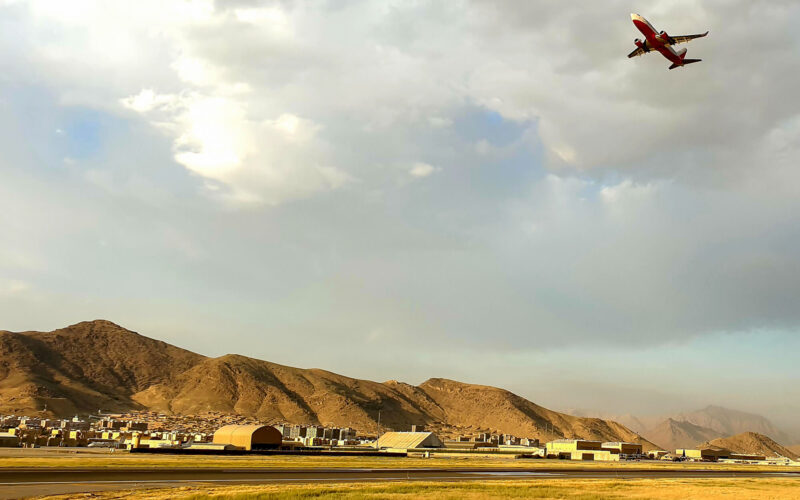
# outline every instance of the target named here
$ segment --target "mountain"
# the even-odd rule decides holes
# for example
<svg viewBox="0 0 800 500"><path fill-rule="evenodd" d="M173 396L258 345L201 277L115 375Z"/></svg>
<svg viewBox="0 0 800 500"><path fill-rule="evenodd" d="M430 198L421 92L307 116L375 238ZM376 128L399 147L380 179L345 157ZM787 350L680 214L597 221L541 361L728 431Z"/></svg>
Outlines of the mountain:
<svg viewBox="0 0 800 500"><path fill-rule="evenodd" d="M717 431L720 436L730 436L746 432L753 432L770 436L781 442L787 443L793 441L786 433L777 428L766 418L760 415L725 408L717 406L708 406L700 410L680 414L674 417L675 420L689 422L696 425Z"/></svg>
<svg viewBox="0 0 800 500"><path fill-rule="evenodd" d="M657 448L621 424L596 418L580 418L546 409L503 389L434 378L416 386L394 381L384 383L355 379L319 369L300 369L233 354L210 358L140 335L107 321L96 320L49 332L0 332L0 412L26 414L45 412L50 415L63 416L106 410L148 409L183 414L217 411L256 417L262 421L351 426L363 432L376 432L380 418L381 428L405 430L412 424L429 425L450 433L478 431L494 431L547 440L563 436L611 441L634 441L643 443L646 449Z"/></svg>
<svg viewBox="0 0 800 500"><path fill-rule="evenodd" d="M649 440L663 446L665 450L673 452L678 448L693 448L699 443L723 436L715 430L703 427L684 421L677 421L671 418L668 418L655 427L644 432L643 435Z"/></svg>
<svg viewBox="0 0 800 500"><path fill-rule="evenodd" d="M619 414L588 409L581 409L574 408L562 410L564 413L581 417L596 418L615 421L625 426L633 431L642 435L662 422L665 417L657 416L646 416L634 415L629 413L623 414Z"/></svg>
<svg viewBox="0 0 800 500"><path fill-rule="evenodd" d="M791 450L782 446L767 436L758 433L750 432L745 432L733 436L714 439L699 446L700 448L711 446L728 449L735 453L750 454L758 454L770 457L781 456L790 458L794 460L798 458L798 454Z"/></svg>
<svg viewBox="0 0 800 500"><path fill-rule="evenodd" d="M618 422L651 441L663 445L666 449L694 446L703 441L748 432L754 432L774 437L778 442L786 444L797 443L798 439L776 427L766 418L760 415L734 410L712 405L699 410L664 416L643 416L627 414L616 414L592 410L581 409L565 410L566 413L587 417L595 417Z"/></svg>
<svg viewBox="0 0 800 500"><path fill-rule="evenodd" d="M169 380L201 361L203 356L136 334L107 321L84 322L48 333L36 332L15 333L0 330L0 412L40 410L45 407L53 414L68 416L78 413L94 412L101 408L107 410L118 410L135 407L132 395L154 384Z"/></svg>

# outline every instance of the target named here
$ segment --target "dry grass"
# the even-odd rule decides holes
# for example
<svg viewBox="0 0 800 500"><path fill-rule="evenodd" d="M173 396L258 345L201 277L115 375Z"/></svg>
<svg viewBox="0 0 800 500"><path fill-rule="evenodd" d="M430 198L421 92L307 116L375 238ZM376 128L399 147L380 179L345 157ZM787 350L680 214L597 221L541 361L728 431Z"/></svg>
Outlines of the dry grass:
<svg viewBox="0 0 800 500"><path fill-rule="evenodd" d="M222 499L245 500L334 498L338 500L353 500L366 498L398 500L424 497L442 499L487 499L520 498L587 500L614 499L699 498L713 500L750 499L755 500L794 500L800 497L800 479L735 479L719 480L697 479L587 480L560 480L441 482L418 482L410 483L388 482L362 484L298 485L276 485L209 487L199 486L141 491L133 490L92 494L94 498L115 499L147 498L158 499Z"/></svg>
<svg viewBox="0 0 800 500"><path fill-rule="evenodd" d="M562 460L516 460L511 456L456 456L428 458L372 457L270 456L245 456L235 457L213 456L178 456L130 454L125 452L105 455L89 454L40 454L29 456L22 454L0 457L0 468L83 468L116 469L161 467L174 468L276 468L307 469L330 468L365 468L369 469L402 468L567 468L583 469L588 468L685 469L747 470L798 471L797 467L762 466L727 464L654 462L581 462Z"/></svg>

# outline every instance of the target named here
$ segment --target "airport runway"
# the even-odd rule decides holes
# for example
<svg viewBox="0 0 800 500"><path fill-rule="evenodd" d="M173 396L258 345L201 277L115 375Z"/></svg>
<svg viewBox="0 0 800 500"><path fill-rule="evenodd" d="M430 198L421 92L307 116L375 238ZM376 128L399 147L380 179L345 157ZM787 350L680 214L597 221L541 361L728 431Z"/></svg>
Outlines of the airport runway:
<svg viewBox="0 0 800 500"><path fill-rule="evenodd" d="M633 479L656 478L766 478L786 477L800 479L800 472L740 471L705 469L623 469L618 468L560 469L530 467L525 469L481 468L413 469L300 469L168 468L100 469L60 469L54 470L32 469L0 470L0 499L23 498L27 496L93 492L141 488L158 488L207 484L211 485L301 483L367 482L372 481L451 481L484 480L559 479Z"/></svg>

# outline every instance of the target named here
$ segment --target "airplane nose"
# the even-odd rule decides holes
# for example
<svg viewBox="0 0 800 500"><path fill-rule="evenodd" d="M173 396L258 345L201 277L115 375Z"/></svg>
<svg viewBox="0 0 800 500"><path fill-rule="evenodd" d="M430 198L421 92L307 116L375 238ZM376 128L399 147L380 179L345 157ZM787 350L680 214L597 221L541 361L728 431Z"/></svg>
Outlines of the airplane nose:
<svg viewBox="0 0 800 500"><path fill-rule="evenodd" d="M630 15L632 20L636 20L642 17L635 13L631 13Z"/></svg>

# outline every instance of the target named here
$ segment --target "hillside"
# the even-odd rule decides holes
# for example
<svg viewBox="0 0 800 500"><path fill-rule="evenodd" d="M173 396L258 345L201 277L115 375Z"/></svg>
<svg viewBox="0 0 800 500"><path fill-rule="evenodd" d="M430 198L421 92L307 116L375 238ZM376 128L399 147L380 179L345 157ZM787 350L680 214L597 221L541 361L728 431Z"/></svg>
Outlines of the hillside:
<svg viewBox="0 0 800 500"><path fill-rule="evenodd" d="M755 432L774 437L780 444L798 443L797 437L778 428L763 416L712 405L699 410L663 416L619 414L588 409L580 409L564 410L571 415L599 418L618 422L653 442L661 444L668 449L674 448L677 443L681 447L694 446L703 441L748 432Z"/></svg>
<svg viewBox="0 0 800 500"><path fill-rule="evenodd" d="M769 457L782 456L794 459L798 459L798 454L793 451L782 446L767 436L752 432L747 432L728 437L714 439L699 446L702 447L711 446L728 449L735 453L752 454L761 454Z"/></svg>
<svg viewBox="0 0 800 500"><path fill-rule="evenodd" d="M448 423L464 426L475 424L494 429L506 429L513 434L527 436L536 436L543 440L550 440L561 436L613 441L641 442L646 449L654 449L658 447L624 426L615 422L594 418L581 418L553 411L537 405L506 390L487 386L467 384L445 379L430 379L418 387L445 412L445 418Z"/></svg>
<svg viewBox="0 0 800 500"><path fill-rule="evenodd" d="M644 435L650 429L663 422L664 417L660 416L648 416L634 415L629 413L621 414L588 409L580 409L572 408L561 410L564 413L580 417L597 418L605 420L611 420L619 423L639 434Z"/></svg>
<svg viewBox="0 0 800 500"><path fill-rule="evenodd" d="M650 441L660 444L666 451L673 451L678 448L692 448L699 443L723 436L717 432L718 431L696 425L689 422L681 421L677 421L671 418L667 418L662 423L642 434Z"/></svg>
<svg viewBox="0 0 800 500"><path fill-rule="evenodd" d="M351 378L323 370L295 368L237 355L209 358L138 334L107 321L98 320L78 324L51 332L0 332L0 413L34 414L46 411L48 415L69 416L105 410L147 409L186 414L213 411L236 413L259 418L263 421L350 426L366 432L377 431L380 411L382 428L402 430L415 423L454 429L466 428L491 430L547 440L564 436L589 439L642 442L646 449L657 448L621 424L596 418L580 418L546 409L503 389L433 378L418 386L392 381L382 383Z"/></svg>
<svg viewBox="0 0 800 500"><path fill-rule="evenodd" d="M775 427L768 419L760 415L730 409L711 405L699 410L680 414L674 417L675 420L689 422L698 426L711 429L719 433L719 437L734 435L747 432L753 432L773 437L780 442L786 443L791 442L791 438L784 432Z"/></svg>
<svg viewBox="0 0 800 500"><path fill-rule="evenodd" d="M15 333L0 330L0 412L13 412L39 410L45 407L53 414L68 416L78 413L95 412L99 409L116 411L137 406L130 396L152 385L169 380L198 363L203 356L134 333L107 321L84 322L51 332L29 332Z"/></svg>

